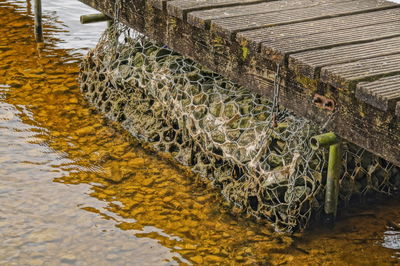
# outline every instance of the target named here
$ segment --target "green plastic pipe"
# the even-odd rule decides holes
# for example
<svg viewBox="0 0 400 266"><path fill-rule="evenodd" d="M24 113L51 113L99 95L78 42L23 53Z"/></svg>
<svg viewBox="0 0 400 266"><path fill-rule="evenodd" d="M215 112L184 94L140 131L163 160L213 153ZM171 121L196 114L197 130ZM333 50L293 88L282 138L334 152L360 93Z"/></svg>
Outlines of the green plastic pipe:
<svg viewBox="0 0 400 266"><path fill-rule="evenodd" d="M338 201L339 191L339 182L341 170L342 154L342 145L340 142L329 146L329 157L327 178L326 185L324 210L329 219L335 219L337 212Z"/></svg>
<svg viewBox="0 0 400 266"><path fill-rule="evenodd" d="M102 13L95 13L97 14L93 14L83 15L80 17L80 19L81 24L86 24L100 22L109 21L112 19Z"/></svg>
<svg viewBox="0 0 400 266"><path fill-rule="evenodd" d="M339 192L339 182L341 170L342 162L342 144L340 138L336 134L332 132L328 132L320 135L315 136L310 139L310 145L312 149L317 150L323 147L329 147L329 152L328 169L326 182L325 197L324 209L325 215L324 223L329 226L333 226L336 218L338 202Z"/></svg>
<svg viewBox="0 0 400 266"><path fill-rule="evenodd" d="M332 132L328 132L320 135L315 136L310 139L310 145L313 150L317 150L321 147L326 147L337 143L341 140L336 136L336 134Z"/></svg>

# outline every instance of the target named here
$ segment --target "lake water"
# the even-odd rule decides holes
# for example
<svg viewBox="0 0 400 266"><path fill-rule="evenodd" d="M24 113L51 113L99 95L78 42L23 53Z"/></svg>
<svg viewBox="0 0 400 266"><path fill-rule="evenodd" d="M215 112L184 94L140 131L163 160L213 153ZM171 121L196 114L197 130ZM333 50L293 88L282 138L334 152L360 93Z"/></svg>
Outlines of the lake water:
<svg viewBox="0 0 400 266"><path fill-rule="evenodd" d="M43 0L45 42L42 46L35 43L33 33L32 7L30 1L0 0L0 265L131 265L230 264L349 264L353 263L376 264L398 264L400 256L400 200L395 200L350 211L342 216L334 230L317 228L307 233L288 236L277 233L266 224L257 223L249 219L232 214L216 191L184 168L172 164L168 157L145 150L117 125L106 121L88 105L80 93L77 81L79 62L88 49L96 43L106 24L79 25L79 15L95 12L75 0Z"/></svg>

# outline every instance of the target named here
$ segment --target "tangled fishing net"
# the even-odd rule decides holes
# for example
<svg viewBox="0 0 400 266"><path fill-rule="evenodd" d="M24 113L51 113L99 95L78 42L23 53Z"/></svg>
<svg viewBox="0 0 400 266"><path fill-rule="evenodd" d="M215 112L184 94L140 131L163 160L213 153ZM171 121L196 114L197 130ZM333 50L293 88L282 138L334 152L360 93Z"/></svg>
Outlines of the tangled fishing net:
<svg viewBox="0 0 400 266"><path fill-rule="evenodd" d="M287 110L278 106L276 101L271 101L240 86L161 45L157 44L138 34L131 34L129 29L116 23L104 33L96 48L89 53L82 62L80 79L82 91L93 105L97 107L111 119L120 122L130 133L161 151L170 152L179 163L193 167L193 171L210 180L220 189L227 200L247 213L259 218L266 218L283 230L291 231L305 228L313 215L319 213L323 205L325 180L327 164L325 150L313 151L309 146L309 138L319 133L320 129L307 120L296 116ZM340 199L346 203L356 196L362 196L372 192L391 194L400 186L400 171L391 164L353 145L345 144L344 168L341 180Z"/></svg>

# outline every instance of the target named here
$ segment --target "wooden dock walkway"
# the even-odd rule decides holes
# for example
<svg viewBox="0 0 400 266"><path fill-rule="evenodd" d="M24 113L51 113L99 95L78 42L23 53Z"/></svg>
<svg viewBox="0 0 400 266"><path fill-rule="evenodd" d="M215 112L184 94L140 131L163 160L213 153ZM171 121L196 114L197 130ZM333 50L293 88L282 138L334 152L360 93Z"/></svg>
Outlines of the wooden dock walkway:
<svg viewBox="0 0 400 266"><path fill-rule="evenodd" d="M256 92L273 97L275 74L279 67L280 84L279 103L298 114L327 127L346 139L371 151L400 166L400 4L379 0L284 0L272 1L250 0L121 0L121 8L118 19L138 31L159 42ZM112 17L117 0L79 0Z"/></svg>

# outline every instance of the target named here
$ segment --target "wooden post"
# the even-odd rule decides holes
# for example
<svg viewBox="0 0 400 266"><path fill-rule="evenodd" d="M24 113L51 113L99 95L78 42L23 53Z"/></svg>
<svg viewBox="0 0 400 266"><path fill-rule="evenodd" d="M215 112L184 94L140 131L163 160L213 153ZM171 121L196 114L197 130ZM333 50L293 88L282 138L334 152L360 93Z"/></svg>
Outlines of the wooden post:
<svg viewBox="0 0 400 266"><path fill-rule="evenodd" d="M34 12L35 30L35 37L37 42L43 42L42 20L42 9L41 0L34 0Z"/></svg>

